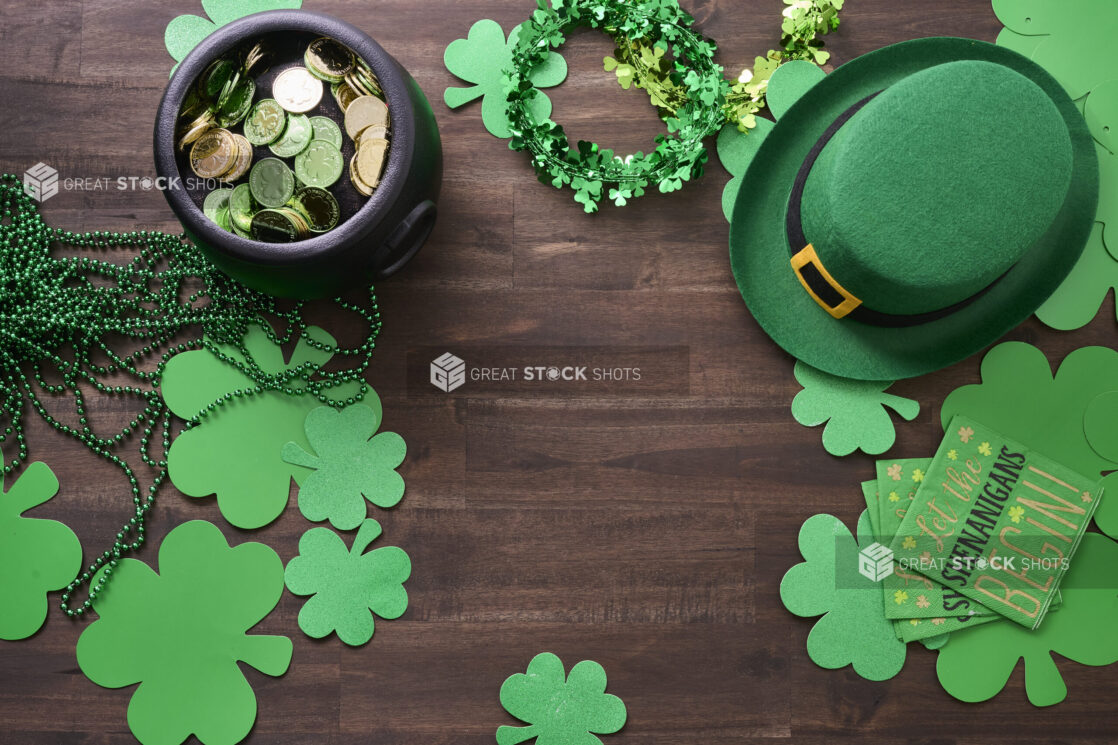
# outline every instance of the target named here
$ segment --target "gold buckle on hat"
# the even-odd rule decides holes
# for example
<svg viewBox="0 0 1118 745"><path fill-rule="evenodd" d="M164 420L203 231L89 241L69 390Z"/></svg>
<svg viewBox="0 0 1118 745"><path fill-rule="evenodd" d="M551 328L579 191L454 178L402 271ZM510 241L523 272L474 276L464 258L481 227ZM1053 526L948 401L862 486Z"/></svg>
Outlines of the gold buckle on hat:
<svg viewBox="0 0 1118 745"><path fill-rule="evenodd" d="M841 319L861 305L862 301L849 292L839 283L835 280L822 264L812 244L809 244L791 257L790 261L795 274L806 291L816 302L834 318ZM843 298L842 302L832 307L818 295L803 275L803 268L811 264L822 279L836 292Z"/></svg>

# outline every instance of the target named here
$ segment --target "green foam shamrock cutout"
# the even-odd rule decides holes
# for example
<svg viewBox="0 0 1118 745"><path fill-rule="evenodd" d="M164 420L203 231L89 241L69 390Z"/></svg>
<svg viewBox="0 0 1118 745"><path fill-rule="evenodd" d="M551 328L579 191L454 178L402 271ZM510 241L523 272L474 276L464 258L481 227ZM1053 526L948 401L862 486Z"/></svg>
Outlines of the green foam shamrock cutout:
<svg viewBox="0 0 1118 745"><path fill-rule="evenodd" d="M392 432L375 433L380 424L380 413L363 404L356 404L339 410L324 405L315 409L306 416L305 429L307 439L316 455L306 451L294 441L284 444L282 455L286 462L315 470L301 482L298 498L299 507L305 518L313 522L328 520L338 530L349 530L359 527L367 514L365 499L385 509L395 506L404 494L404 480L394 469L402 463L407 448L402 437Z"/></svg>
<svg viewBox="0 0 1118 745"><path fill-rule="evenodd" d="M347 549L341 538L327 527L313 528L304 533L299 542L299 554L289 562L285 572L287 588L296 595L314 595L303 606L298 617L299 626L309 637L322 638L334 631L346 645L359 646L368 642L374 634L374 614L385 619L397 619L407 609L408 597L402 583L410 577L411 563L407 553L395 546L381 547L367 553L363 552L382 532L377 520L366 519L358 530L351 550Z"/></svg>
<svg viewBox="0 0 1118 745"><path fill-rule="evenodd" d="M158 552L158 574L139 560L126 558L101 572L114 572L113 582L92 602L99 619L90 625L77 641L77 659L83 673L97 685L115 689L139 683L128 706L127 720L133 734L144 745L177 745L193 734L205 745L232 745L246 737L254 724L257 710L255 694L237 663L242 662L269 676L283 675L292 657L292 642L284 636L247 635L248 631L272 611L283 593L283 565L272 548L252 542L230 547L217 527L205 521L190 521L175 528L165 537Z"/></svg>
<svg viewBox="0 0 1118 745"><path fill-rule="evenodd" d="M895 428L886 408L891 408L904 419L910 421L919 414L919 402L884 392L893 381L860 381L833 376L797 360L794 370L795 377L804 388L793 399L791 410L793 417L802 425L810 427L827 422L822 438L824 447L832 455L845 456L859 449L869 454L881 454L895 443Z"/></svg>
<svg viewBox="0 0 1118 745"><path fill-rule="evenodd" d="M537 655L530 661L526 673L513 674L502 684L499 696L503 707L516 718L529 724L525 727L500 726L495 734L498 745L516 745L535 737L537 745L601 745L601 740L594 735L615 733L625 724L627 713L623 701L615 695L605 693L607 678L604 669L597 662L586 660L576 663L567 676L560 659L549 651Z"/></svg>
<svg viewBox="0 0 1118 745"><path fill-rule="evenodd" d="M1118 79L1112 79L1104 82L1093 88L1086 98L1084 106L1084 116L1094 139L1111 154L1118 153ZM1107 222L1101 216L1100 221Z"/></svg>
<svg viewBox="0 0 1118 745"><path fill-rule="evenodd" d="M1103 225L1096 222L1082 254L1067 277L1056 290L1036 311L1037 318L1049 327L1059 330L1070 330L1079 328L1088 323L1094 318L1111 289L1118 289L1118 262L1108 251L1103 239Z"/></svg>
<svg viewBox="0 0 1118 745"><path fill-rule="evenodd" d="M857 540L839 519L827 514L817 514L805 521L799 533L799 550L806 561L792 567L781 580L780 595L785 607L793 614L804 617L823 616L813 627L807 638L807 654L820 667L835 669L852 664L855 673L868 680L884 680L894 677L902 668L906 655L906 645L895 636L892 622L884 616L884 596L880 581L873 582L858 572L860 546L867 547L875 542L868 511L863 511L857 524Z"/></svg>
<svg viewBox="0 0 1118 745"><path fill-rule="evenodd" d="M736 124L728 124L720 131L717 140L717 153L721 164L732 177L724 188L722 196L722 209L727 222L731 221L735 203L737 199L749 165L765 138L775 125L770 120L758 118L754 127L746 133L740 132Z"/></svg>
<svg viewBox="0 0 1118 745"><path fill-rule="evenodd" d="M309 412L321 404L312 395L290 395L280 391L267 391L249 396L233 396L235 391L255 388L252 380L234 366L226 363L206 349L179 353L166 364L161 392L171 412L189 420L220 398L230 397L195 426L182 432L173 442L168 454L169 478L180 491L193 498L215 495L224 518L239 528L254 529L270 523L281 514L287 503L292 476L300 483L307 471L283 461L282 451L288 440L309 449L304 433L304 423ZM309 340L300 340L288 364L284 362L282 349L271 341L262 326L252 325L247 330L243 343L254 361L266 372L277 373L309 361L320 366L328 361L331 353L313 346L312 342L333 346L334 338L319 327L307 328ZM359 393L360 382L335 387L329 395L342 399ZM364 400L380 416L380 402L370 388ZM220 350L236 359L244 358L229 344Z"/></svg>
<svg viewBox="0 0 1118 745"><path fill-rule="evenodd" d="M1113 30L1118 22L1118 5L1111 0L993 0L994 11L1003 24L1017 34L1042 37L1030 56L1063 85L1072 99L1078 99L1097 85L1113 77L1113 63L1111 45Z"/></svg>
<svg viewBox="0 0 1118 745"><path fill-rule="evenodd" d="M727 221L731 221L735 202L740 191L744 177L750 163L767 135L775 125L770 120L757 118L755 127L744 132L740 131L736 124L727 125L720 131L717 141L717 154L722 165L733 177L725 186L722 197L722 210ZM826 75L823 70L807 60L793 60L781 65L772 74L764 91L770 112L777 119L808 90Z"/></svg>
<svg viewBox="0 0 1118 745"><path fill-rule="evenodd" d="M1091 445L1084 424L1090 405L1102 394L1118 389L1118 351L1099 346L1076 349L1066 357L1053 377L1049 361L1039 349L1021 342L1007 342L994 347L984 358L981 367L982 383L960 387L947 396L941 409L941 421L945 429L955 414L964 414L1085 475L1099 477L1118 468L1118 461L1107 457L1116 454L1100 443L1101 454ZM1103 480L1104 496L1095 514L1095 520L1100 529L1112 536L1118 536L1118 488L1118 475L1111 474Z"/></svg>
<svg viewBox="0 0 1118 745"><path fill-rule="evenodd" d="M82 550L77 536L63 523L52 520L21 517L23 513L50 500L58 491L58 480L46 463L32 462L7 491L0 495L0 594L4 599L0 606L0 639L15 640L29 637L41 628L47 616L48 605L47 592L65 588L81 569Z"/></svg>
<svg viewBox="0 0 1118 745"><path fill-rule="evenodd" d="M999 32L995 43L1000 46L1013 50L1026 57L1031 58L1037 47L1045 38L1044 36L1029 36L1020 34L1008 28L1004 28Z"/></svg>
<svg viewBox="0 0 1118 745"><path fill-rule="evenodd" d="M1118 543L1096 533L1086 533L1061 584L1063 603L1058 612L1051 613L1037 630L1031 631L1011 621L1003 620L983 625L953 636L950 644L939 651L937 673L941 684L950 695L967 702L985 701L997 695L1004 687L1018 662L1024 660L1026 693L1030 702L1037 707L1055 705L1066 698L1067 688L1052 656L1053 652L1083 665L1102 666L1118 660Z"/></svg>
<svg viewBox="0 0 1118 745"><path fill-rule="evenodd" d="M513 51L521 29L520 24L510 32L507 42L503 31L497 21L482 19L473 24L466 39L457 39L448 45L444 54L444 64L450 72L459 78L474 85L468 88L448 87L444 93L444 101L449 108L457 108L482 96L482 119L487 130L496 137L507 138L511 136L510 124L506 115L505 94L502 80L503 70L511 64ZM565 79L567 72L566 61L557 51L551 51L543 62L532 70L529 77L537 89L557 86ZM536 121L544 121L550 117L552 106L550 99L541 92L532 99L531 111Z"/></svg>
<svg viewBox="0 0 1118 745"><path fill-rule="evenodd" d="M1118 463L1118 390L1101 394L1090 402L1084 415L1084 433L1091 447L1100 457Z"/></svg>
<svg viewBox="0 0 1118 745"><path fill-rule="evenodd" d="M165 32L165 45L169 53L176 62L176 67L199 42L219 27L245 16L262 11L300 8L302 0L202 0L202 6L209 18L186 14L173 18L167 26Z"/></svg>

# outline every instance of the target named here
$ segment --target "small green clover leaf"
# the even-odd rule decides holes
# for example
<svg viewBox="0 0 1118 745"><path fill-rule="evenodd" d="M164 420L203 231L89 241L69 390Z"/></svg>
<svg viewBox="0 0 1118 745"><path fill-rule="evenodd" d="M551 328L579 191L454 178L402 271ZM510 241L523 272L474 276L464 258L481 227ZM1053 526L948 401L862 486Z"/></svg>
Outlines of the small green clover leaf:
<svg viewBox="0 0 1118 745"><path fill-rule="evenodd" d="M856 540L839 519L827 514L814 515L803 523L799 535L799 550L806 561L792 567L781 580L780 591L782 602L791 613L803 617L823 616L813 627L807 638L807 654L818 666L836 670L852 663L854 672L865 679L879 681L894 677L902 668L906 655L906 645L895 636L892 621L885 618L884 595L880 582L872 582L858 572L860 546L867 547L874 542L868 511L863 511L858 523Z"/></svg>
<svg viewBox="0 0 1118 745"><path fill-rule="evenodd" d="M738 197L746 171L765 138L775 125L767 119L755 119L753 127L742 132L736 123L725 126L720 132L717 141L717 153L722 165L733 177L725 186L722 197L723 215L731 222L734 205ZM795 60L784 63L775 69L762 92L766 95L769 109L775 118L779 119L792 104L825 76L824 72L813 63L805 60Z"/></svg>
<svg viewBox="0 0 1118 745"><path fill-rule="evenodd" d="M315 470L301 484L298 496L299 509L310 522L328 520L338 530L350 530L358 527L367 516L365 499L382 508L394 507L404 495L404 480L394 469L401 464L406 454L405 441L397 434L389 431L374 435L380 424L380 413L361 403L338 410L328 406L317 407L307 415L305 425L306 436L316 456L292 441L283 446L282 457L286 462Z"/></svg>
<svg viewBox="0 0 1118 745"><path fill-rule="evenodd" d="M280 676L287 670L292 654L292 640L282 636L248 635L248 631L274 609L283 592L283 565L277 554L266 545L249 542L231 548L217 527L205 521L191 521L174 528L163 541L158 553L158 574L141 561L126 558L101 572L114 572L113 582L92 603L99 618L82 633L77 643L77 659L82 672L96 684L110 689L140 684L131 697L127 717L132 732L143 745L177 745L193 734L205 745L232 745L247 736L256 718L256 696L237 663L242 662L269 676Z"/></svg>
<svg viewBox="0 0 1118 745"><path fill-rule="evenodd" d="M495 734L498 745L516 745L534 737L537 745L601 745L601 740L593 735L616 733L626 722L626 708L621 698L604 692L608 681L601 664L588 660L577 663L567 676L560 658L548 651L537 655L530 661L526 672L512 675L502 684L499 696L503 706L512 716L530 725L525 727L500 726Z"/></svg>
<svg viewBox="0 0 1118 745"><path fill-rule="evenodd" d="M827 422L822 438L825 450L833 455L846 456L858 449L869 454L880 454L889 449L895 441L895 427L886 408L892 409L905 420L910 421L919 414L919 402L883 392L891 385L892 381L860 381L833 376L797 360L794 370L795 377L804 388L793 399L791 410L796 421L805 426L812 427Z"/></svg>
<svg viewBox="0 0 1118 745"><path fill-rule="evenodd" d="M1024 661L1026 694L1033 705L1040 707L1058 703L1066 698L1067 688L1052 656L1052 652L1084 665L1099 666L1118 662L1118 570L1118 544L1098 533L1086 533L1061 585L1063 603L1058 612L1050 613L1039 628L1033 632L1011 621L1002 620L976 627L963 634L954 634L950 643L940 650L937 662L937 674L941 684L950 695L967 702L986 701L1002 690L1019 661Z"/></svg>
<svg viewBox="0 0 1118 745"><path fill-rule="evenodd" d="M473 24L466 39L457 39L449 44L444 53L444 64L451 73L474 86L465 88L449 87L444 91L444 101L449 108L457 108L482 96L482 119L487 130L496 137L507 138L512 134L506 112L506 96L502 81L504 69L510 65L522 24L515 27L506 39L503 31L497 21L482 19ZM558 52L553 50L528 75L536 89L558 86L565 78L567 73L566 61ZM550 99L541 91L529 102L531 112L536 121L545 121L550 117L552 106Z"/></svg>
<svg viewBox="0 0 1118 745"><path fill-rule="evenodd" d="M1117 461L1110 458L1118 455L1109 448L1097 428L1088 431L1084 424L1092 403L1101 395L1118 389L1118 351L1098 346L1077 349L1066 357L1054 376L1049 362L1039 349L1021 342L1006 342L994 347L983 359L981 367L982 383L960 387L945 397L941 412L941 421L945 429L955 414L964 414L1085 475L1097 477L1108 474L1103 480L1104 496L1095 514L1095 520L1101 531L1118 538L1118 499L1112 496L1118 489Z"/></svg>
<svg viewBox="0 0 1118 745"><path fill-rule="evenodd" d="M296 595L314 595L303 606L298 617L299 626L311 638L322 638L334 631L346 645L359 646L368 642L374 634L374 614L384 619L397 619L407 609L408 597L403 584L411 574L411 562L406 552L395 546L381 547L364 554L366 549L382 532L377 520L366 519L358 531L350 551L336 533L323 527L309 529L300 539L299 554L289 562L285 572L287 588Z"/></svg>
<svg viewBox="0 0 1118 745"><path fill-rule="evenodd" d="M289 440L309 449L303 427L308 413L321 404L313 395L291 395L280 391L266 391L250 396L236 396L234 392L254 389L255 383L233 365L226 363L206 349L180 353L167 362L162 381L161 393L172 413L189 420L218 400L224 401L196 425L176 436L167 455L170 481L185 495L198 498L216 495L220 511L231 524L244 529L260 528L277 518L287 505L291 477L300 483L308 471L285 462L281 453ZM309 362L319 367L328 361L331 355L314 344L334 345L334 338L319 327L307 328L308 339L299 341L288 364L284 361L282 349L270 340L263 327L254 324L247 329L243 342L253 360L266 372L279 373ZM332 397L343 399L360 393L360 382L341 385L329 391ZM370 388L363 400L380 416L380 402ZM220 351L243 361L237 349L227 344ZM297 378L291 385L297 390L302 382Z"/></svg>
<svg viewBox="0 0 1118 745"><path fill-rule="evenodd" d="M202 0L202 6L210 19L188 14L177 16L170 21L165 31L165 47L176 63L181 62L191 50L207 36L221 26L245 16L262 11L300 8L302 0Z"/></svg>
<svg viewBox="0 0 1118 745"><path fill-rule="evenodd" d="M65 524L52 520L21 517L23 513L48 501L56 495L59 485L56 477L46 463L34 462L28 465L9 490L0 495L0 595L4 600L0 607L0 639L15 640L29 637L41 628L47 616L48 606L47 592L64 588L77 574L81 567L82 551L78 538Z"/></svg>

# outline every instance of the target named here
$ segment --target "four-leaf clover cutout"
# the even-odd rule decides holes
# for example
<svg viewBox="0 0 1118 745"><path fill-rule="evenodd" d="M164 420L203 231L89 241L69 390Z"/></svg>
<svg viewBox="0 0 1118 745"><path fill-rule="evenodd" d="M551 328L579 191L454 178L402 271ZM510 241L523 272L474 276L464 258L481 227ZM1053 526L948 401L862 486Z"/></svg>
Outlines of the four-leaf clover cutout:
<svg viewBox="0 0 1118 745"><path fill-rule="evenodd" d="M106 566L101 573L113 571L113 581L92 602L99 619L86 628L77 643L77 659L83 673L98 686L117 688L139 684L130 701L126 718L134 735L144 745L177 745L193 734L205 745L232 745L247 736L254 723L257 709L255 695L237 663L244 663L267 675L279 676L288 669L293 645L287 637L246 634L276 607L283 590L283 565L276 552L261 543L245 543L231 548L217 527L205 521L191 521L174 528L163 541L158 552L159 573L137 559L122 558L114 570Z"/></svg>
<svg viewBox="0 0 1118 745"><path fill-rule="evenodd" d="M282 451L284 461L315 470L300 485L297 504L305 518L313 522L328 520L338 530L350 530L358 527L367 515L365 499L383 508L391 508L399 502L404 492L404 480L394 469L402 463L406 453L405 441L398 434L390 432L375 433L380 424L380 411L356 403L339 410L326 406L315 408L306 417L305 432L313 452L308 452L295 442L287 442Z"/></svg>
<svg viewBox="0 0 1118 745"><path fill-rule="evenodd" d="M520 31L519 25L511 31L506 42L504 33L497 21L482 19L473 24L466 39L457 39L448 45L444 54L444 64L450 72L461 79L474 85L468 88L448 87L444 93L444 101L449 108L457 108L482 96L482 119L487 130L496 137L507 138L512 134L506 112L506 93L504 89L504 70L512 63L512 56ZM537 90L558 85L566 78L567 68L565 60L557 51L552 50L543 61L530 72L529 78ZM552 107L551 100L540 90L528 105L535 121L544 121L550 117Z"/></svg>
<svg viewBox="0 0 1118 745"><path fill-rule="evenodd" d="M793 399L791 410L796 421L805 426L816 426L826 421L822 439L825 450L833 455L845 456L859 449L869 454L879 454L889 449L895 441L895 429L887 409L892 409L906 420L912 420L919 412L919 404L915 401L883 392L893 383L886 381L859 381L833 376L797 360L794 370L795 377L804 388Z"/></svg>
<svg viewBox="0 0 1118 745"><path fill-rule="evenodd" d="M498 745L517 745L534 737L537 745L600 745L601 740L594 735L615 733L625 724L627 712L623 701L615 695L605 693L607 678L604 669L597 662L586 660L576 663L567 676L560 659L549 651L535 656L529 663L526 673L513 674L502 684L499 695L502 705L513 716L529 725L524 727L500 726L495 734Z"/></svg>
<svg viewBox="0 0 1118 745"><path fill-rule="evenodd" d="M1009 508L1008 513L1011 520L1015 523L1020 523L1025 513L1025 509L1021 505L1016 505Z"/></svg>
<svg viewBox="0 0 1118 745"><path fill-rule="evenodd" d="M325 527L313 528L304 533L299 542L299 554L289 562L285 572L287 588L296 595L313 595L303 606L298 617L299 626L309 637L322 638L334 631L346 645L357 646L367 643L374 634L374 614L385 619L397 619L407 609L408 597L403 585L411 574L411 561L404 550L394 546L381 547L365 554L366 549L382 532L377 520L366 519L357 533L351 551L336 533Z"/></svg>
<svg viewBox="0 0 1118 745"><path fill-rule="evenodd" d="M31 636L44 624L48 609L47 592L64 588L77 574L81 567L82 551L78 538L65 524L52 520L21 517L23 513L50 500L57 493L59 485L56 477L44 462L32 462L7 491L0 494L0 598L0 639L15 640Z"/></svg>

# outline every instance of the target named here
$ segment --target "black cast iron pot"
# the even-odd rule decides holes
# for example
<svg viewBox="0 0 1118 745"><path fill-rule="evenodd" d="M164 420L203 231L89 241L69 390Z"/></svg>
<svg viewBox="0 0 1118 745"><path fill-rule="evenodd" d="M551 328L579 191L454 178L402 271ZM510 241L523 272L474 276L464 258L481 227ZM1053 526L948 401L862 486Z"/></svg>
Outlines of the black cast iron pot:
<svg viewBox="0 0 1118 745"><path fill-rule="evenodd" d="M369 36L354 26L327 15L301 10L282 10L254 14L225 25L207 37L184 58L168 84L159 107L154 132L154 153L157 172L168 186L163 193L191 240L223 271L250 286L275 295L303 298L325 297L390 276L399 270L418 252L434 226L442 169L441 143L431 106L413 78ZM348 170L330 190L340 203L342 222L332 231L301 241L280 244L255 241L227 232L202 214L202 201L214 184L201 184L189 167L189 152L176 151L175 131L178 113L194 81L213 61L245 43L261 39L272 52L268 71L257 77L257 100L266 96L276 73L303 62L303 51L312 39L326 35L348 46L371 66L385 92L392 120L391 142L380 185L368 199L357 193L348 180ZM327 83L319 113L342 123L342 113L331 96ZM345 136L342 152L347 165L355 145ZM265 146L254 148L254 162L272 155Z"/></svg>

